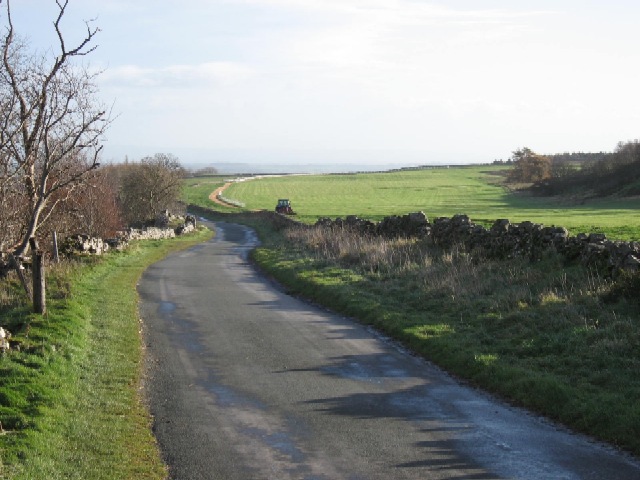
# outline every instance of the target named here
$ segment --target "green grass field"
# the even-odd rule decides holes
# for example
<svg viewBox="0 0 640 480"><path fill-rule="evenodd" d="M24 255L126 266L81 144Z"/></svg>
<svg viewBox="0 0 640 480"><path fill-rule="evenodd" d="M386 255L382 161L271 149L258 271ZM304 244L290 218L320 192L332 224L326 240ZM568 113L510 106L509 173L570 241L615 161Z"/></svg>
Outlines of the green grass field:
<svg viewBox="0 0 640 480"><path fill-rule="evenodd" d="M605 232L612 238L628 240L640 238L640 199L610 199L594 200L581 204L566 199L533 197L519 193L512 193L499 184L504 167L488 166L472 166L392 172L343 175L322 175L275 177L235 183L225 191L225 197L243 202L248 210L273 210L278 198L290 198L301 222L313 223L320 217L332 217L354 215L378 221L386 215L403 214L415 211L424 211L430 219L462 213L466 214L476 223L489 224L499 218L507 218L513 222L527 221L567 227L572 234L598 232ZM223 180L214 177L209 179L190 179L185 190L188 199L201 206L213 205L206 197L207 181L211 181L209 193Z"/></svg>

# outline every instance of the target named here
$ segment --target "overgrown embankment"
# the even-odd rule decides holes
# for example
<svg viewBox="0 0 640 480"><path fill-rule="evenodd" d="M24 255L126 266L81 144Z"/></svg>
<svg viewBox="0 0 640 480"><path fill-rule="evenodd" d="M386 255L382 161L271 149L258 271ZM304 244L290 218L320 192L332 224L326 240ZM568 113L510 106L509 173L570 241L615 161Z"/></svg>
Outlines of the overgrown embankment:
<svg viewBox="0 0 640 480"><path fill-rule="evenodd" d="M423 239L397 238L391 239L327 225L288 227L286 222L276 228L256 215L244 215L237 220L259 228L264 244L252 254L255 261L291 291L372 325L403 342L415 351L460 377L520 405L640 455L640 408L637 403L640 393L640 305L637 299L640 276L624 273L615 282L580 262L570 262L553 251L542 252L534 263L527 256L504 260L477 256L459 246L444 248Z"/></svg>
<svg viewBox="0 0 640 480"><path fill-rule="evenodd" d="M170 252L202 241L210 236L210 232L202 230L196 234L169 240L139 242L124 252L112 253L98 262L70 264L50 271L48 278L50 286L48 316L42 317L29 313L16 284L9 280L2 283L0 313L3 325L13 332L13 348L0 361L0 419L2 426L0 433L0 478L25 479L109 479L166 478L166 472L157 450L150 426L150 419L139 395L141 375L141 344L135 285L144 269Z"/></svg>

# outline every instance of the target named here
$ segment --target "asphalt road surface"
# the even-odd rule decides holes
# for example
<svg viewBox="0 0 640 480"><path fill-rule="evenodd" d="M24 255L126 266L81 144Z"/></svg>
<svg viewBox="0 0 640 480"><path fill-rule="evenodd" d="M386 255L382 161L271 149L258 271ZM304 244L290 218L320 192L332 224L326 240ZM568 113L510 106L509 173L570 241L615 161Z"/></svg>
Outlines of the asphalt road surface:
<svg viewBox="0 0 640 480"><path fill-rule="evenodd" d="M216 239L171 256L149 268L139 283L148 365L145 389L154 419L154 430L172 479L188 480L209 479L309 479L547 479L640 479L640 464L635 460L462 385L427 362L417 358L370 329L286 295L247 264L247 253L256 243L255 235L246 227L218 222Z"/></svg>

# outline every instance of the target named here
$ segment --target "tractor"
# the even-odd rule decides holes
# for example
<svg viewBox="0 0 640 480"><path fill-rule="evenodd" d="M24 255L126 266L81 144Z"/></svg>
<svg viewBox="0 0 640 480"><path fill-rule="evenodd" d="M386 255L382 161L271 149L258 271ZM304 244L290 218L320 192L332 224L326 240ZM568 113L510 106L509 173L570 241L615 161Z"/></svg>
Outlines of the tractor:
<svg viewBox="0 0 640 480"><path fill-rule="evenodd" d="M296 215L291 206L291 203L289 199L279 199L277 204L275 208L275 212L278 213L286 215Z"/></svg>

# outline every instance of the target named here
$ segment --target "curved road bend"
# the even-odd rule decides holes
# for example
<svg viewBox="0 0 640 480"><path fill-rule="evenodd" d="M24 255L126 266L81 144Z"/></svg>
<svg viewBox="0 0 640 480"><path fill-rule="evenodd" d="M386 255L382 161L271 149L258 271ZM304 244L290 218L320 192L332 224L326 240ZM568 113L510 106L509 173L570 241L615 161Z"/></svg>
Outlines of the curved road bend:
<svg viewBox="0 0 640 480"><path fill-rule="evenodd" d="M216 223L217 237L211 241L171 256L147 269L139 285L149 368L145 386L154 420L154 429L172 479L188 480L209 479L308 479L540 479L640 479L640 465L636 460L557 428L540 419L459 384L428 363L414 357L363 326L304 303L277 290L246 262L246 253L257 243L252 231L239 225Z"/></svg>

